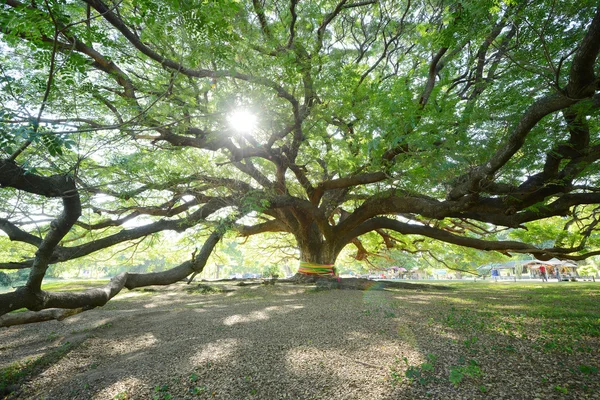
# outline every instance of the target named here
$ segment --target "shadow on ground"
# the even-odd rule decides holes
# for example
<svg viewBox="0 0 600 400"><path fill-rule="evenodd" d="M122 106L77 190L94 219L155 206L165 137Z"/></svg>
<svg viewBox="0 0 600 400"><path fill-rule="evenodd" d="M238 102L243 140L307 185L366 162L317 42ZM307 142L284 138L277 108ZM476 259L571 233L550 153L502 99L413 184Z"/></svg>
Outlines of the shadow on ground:
<svg viewBox="0 0 600 400"><path fill-rule="evenodd" d="M84 313L62 322L53 321L32 326L16 327L0 332L2 356L9 360L42 354L78 335L85 335L85 341L22 386L19 398L74 399L127 399L132 398L173 399L401 399L436 398L440 399L513 398L598 398L598 337L584 338L578 343L589 348L568 352L545 348L539 338L531 334L540 331L534 319L526 318L528 296L496 292L491 297L481 292L445 292L324 290L314 291L305 288L260 286L240 289L234 292L207 295L189 294L182 290L125 293L103 308ZM504 315L516 315L517 319L509 317L502 326ZM587 373L580 371L582 365L588 367Z"/></svg>

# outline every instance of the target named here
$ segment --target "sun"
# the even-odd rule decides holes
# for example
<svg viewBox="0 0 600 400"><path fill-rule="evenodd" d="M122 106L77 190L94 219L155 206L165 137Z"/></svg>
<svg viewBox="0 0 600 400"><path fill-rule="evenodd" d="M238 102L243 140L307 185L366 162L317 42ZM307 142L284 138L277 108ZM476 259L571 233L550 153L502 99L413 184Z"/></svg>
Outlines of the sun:
<svg viewBox="0 0 600 400"><path fill-rule="evenodd" d="M258 120L256 115L247 110L237 110L228 115L227 120L229 127L238 133L243 134L251 133L255 130L257 126Z"/></svg>

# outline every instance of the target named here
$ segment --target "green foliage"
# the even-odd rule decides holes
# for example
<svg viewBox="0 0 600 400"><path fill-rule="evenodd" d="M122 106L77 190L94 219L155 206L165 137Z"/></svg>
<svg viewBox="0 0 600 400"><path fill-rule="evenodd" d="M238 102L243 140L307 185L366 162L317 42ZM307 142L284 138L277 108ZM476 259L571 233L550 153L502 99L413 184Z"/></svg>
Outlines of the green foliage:
<svg viewBox="0 0 600 400"><path fill-rule="evenodd" d="M13 127L1 120L8 118L13 118L11 112L0 109L0 151L9 155L15 152L17 148L26 142L40 143L46 150L50 156L54 156L63 155L63 149L71 149L76 143L65 134L52 132L47 128L40 127L36 120L31 119L29 123ZM30 172L37 172L33 168Z"/></svg>
<svg viewBox="0 0 600 400"><path fill-rule="evenodd" d="M266 210L269 206L270 203L268 199L264 197L264 193L261 191L255 190L257 191L252 191L246 192L241 202L241 209L243 213L248 213L254 211L260 212Z"/></svg>
<svg viewBox="0 0 600 400"><path fill-rule="evenodd" d="M481 376L482 372L477 361L471 358L466 365L456 366L452 366L451 365L448 380L456 387L467 377L475 378Z"/></svg>
<svg viewBox="0 0 600 400"><path fill-rule="evenodd" d="M262 273L263 277L273 278L277 278L281 276L283 276L283 274L279 266L277 265L268 265L263 268Z"/></svg>
<svg viewBox="0 0 600 400"><path fill-rule="evenodd" d="M598 367L585 365L586 364L580 364L578 368L581 373L585 375L596 375L598 372Z"/></svg>
<svg viewBox="0 0 600 400"><path fill-rule="evenodd" d="M200 396L208 391L208 390L207 386L203 385L201 386L195 386L188 389L188 392L192 395L196 396Z"/></svg>
<svg viewBox="0 0 600 400"><path fill-rule="evenodd" d="M168 385L164 384L166 385L156 385L154 389L155 395L153 396L153 400L169 400L173 399L173 394L169 393L170 389Z"/></svg>
<svg viewBox="0 0 600 400"><path fill-rule="evenodd" d="M405 356L402 359L406 367L404 378L400 372L399 360L397 358L395 365L390 370L391 379L394 384L402 383L405 377L409 384L415 382L421 385L425 385L431 381L435 366L438 356L434 354L427 354L425 362L418 366L410 365L408 360Z"/></svg>
<svg viewBox="0 0 600 400"><path fill-rule="evenodd" d="M559 385L555 385L554 388L557 392L564 394L566 394L568 393L568 389L565 387Z"/></svg>
<svg viewBox="0 0 600 400"><path fill-rule="evenodd" d="M600 270L597 266L593 265L585 265L578 268L577 271L580 276L598 276Z"/></svg>

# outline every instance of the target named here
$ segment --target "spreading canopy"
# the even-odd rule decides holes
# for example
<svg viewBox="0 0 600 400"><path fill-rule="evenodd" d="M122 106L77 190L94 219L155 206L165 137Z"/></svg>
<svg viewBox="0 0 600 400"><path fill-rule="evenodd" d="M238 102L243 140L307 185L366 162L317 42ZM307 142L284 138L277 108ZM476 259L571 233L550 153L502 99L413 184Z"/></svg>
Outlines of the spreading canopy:
<svg viewBox="0 0 600 400"><path fill-rule="evenodd" d="M359 259L366 253L360 236L375 233L385 245L414 251L415 243L401 237L416 235L471 248L579 260L599 253L596 238L600 144L598 138L600 10L595 1L581 0L574 2L510 0L426 1L379 1L218 0L201 2L126 1L48 1L35 3L6 0L1 6L0 182L3 201L0 227L11 240L33 246L35 254L24 260L4 260L2 268L30 268L28 285L2 297L0 315L22 306L32 310L102 306L123 287L170 283L202 269L215 244L228 229L247 235L284 231L295 238L303 261L331 265L345 245L356 245ZM199 254L175 269L158 275L122 274L103 290L67 296L44 292L39 289L48 265L72 260L162 231L192 232L202 226L213 231ZM515 233L549 218L564 227L553 240L533 243Z"/></svg>

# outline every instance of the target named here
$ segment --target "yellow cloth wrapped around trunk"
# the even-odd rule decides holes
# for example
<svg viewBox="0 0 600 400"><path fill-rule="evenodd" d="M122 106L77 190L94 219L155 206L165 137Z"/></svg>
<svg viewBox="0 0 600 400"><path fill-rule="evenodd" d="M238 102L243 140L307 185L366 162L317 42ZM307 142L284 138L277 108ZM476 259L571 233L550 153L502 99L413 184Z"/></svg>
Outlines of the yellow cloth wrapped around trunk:
<svg viewBox="0 0 600 400"><path fill-rule="evenodd" d="M331 276L335 276L334 264L320 264L308 262L301 261L300 266L298 272L302 274L308 275Z"/></svg>

